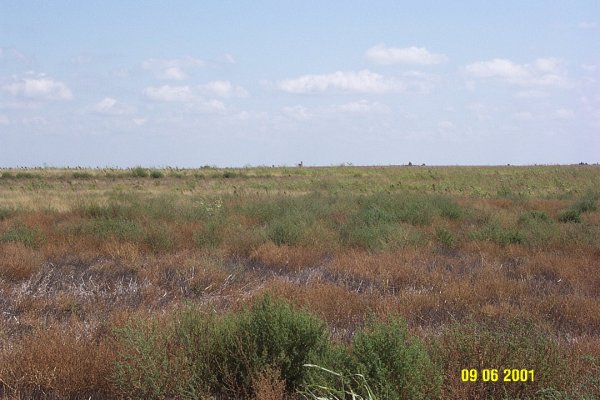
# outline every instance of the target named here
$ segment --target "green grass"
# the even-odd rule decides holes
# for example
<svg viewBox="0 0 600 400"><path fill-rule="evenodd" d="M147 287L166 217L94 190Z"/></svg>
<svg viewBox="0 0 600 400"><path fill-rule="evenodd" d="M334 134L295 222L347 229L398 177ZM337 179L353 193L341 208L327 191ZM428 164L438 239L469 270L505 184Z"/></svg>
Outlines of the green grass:
<svg viewBox="0 0 600 400"><path fill-rule="evenodd" d="M20 242L27 247L34 248L38 248L45 238L44 234L38 229L29 227L22 225L18 225L6 229L2 235L2 241L7 242Z"/></svg>

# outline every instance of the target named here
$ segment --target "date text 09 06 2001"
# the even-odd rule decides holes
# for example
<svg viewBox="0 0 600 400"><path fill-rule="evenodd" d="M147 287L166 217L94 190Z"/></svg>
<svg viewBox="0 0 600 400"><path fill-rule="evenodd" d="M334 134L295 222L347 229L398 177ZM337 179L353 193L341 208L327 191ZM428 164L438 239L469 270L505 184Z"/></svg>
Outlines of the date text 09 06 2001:
<svg viewBox="0 0 600 400"><path fill-rule="evenodd" d="M520 369L483 369L479 370L475 369L461 369L461 382L475 382L479 381L488 382L534 382L534 369Z"/></svg>

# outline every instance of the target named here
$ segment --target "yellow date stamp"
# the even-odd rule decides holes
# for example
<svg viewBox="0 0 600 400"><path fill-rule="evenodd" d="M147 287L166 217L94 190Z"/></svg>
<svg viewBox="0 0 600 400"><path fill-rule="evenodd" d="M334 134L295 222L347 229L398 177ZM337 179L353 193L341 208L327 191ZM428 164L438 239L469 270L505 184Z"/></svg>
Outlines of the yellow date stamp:
<svg viewBox="0 0 600 400"><path fill-rule="evenodd" d="M461 381L464 382L533 382L535 375L533 369L516 369L505 368L501 369L461 369Z"/></svg>

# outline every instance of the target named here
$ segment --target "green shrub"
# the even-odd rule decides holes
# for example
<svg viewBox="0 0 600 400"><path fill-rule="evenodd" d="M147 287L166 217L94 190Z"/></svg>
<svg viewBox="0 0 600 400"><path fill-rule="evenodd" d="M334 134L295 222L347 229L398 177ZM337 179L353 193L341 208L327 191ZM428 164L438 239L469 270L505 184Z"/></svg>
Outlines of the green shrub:
<svg viewBox="0 0 600 400"><path fill-rule="evenodd" d="M142 235L142 231L136 223L130 220L120 219L96 219L98 220L93 220L87 229L87 232L102 240L109 238L115 238L128 241L138 241Z"/></svg>
<svg viewBox="0 0 600 400"><path fill-rule="evenodd" d="M541 222L544 223L552 223L552 219L548 215L548 214L542 211L532 210L527 212L520 215L517 221L521 224Z"/></svg>
<svg viewBox="0 0 600 400"><path fill-rule="evenodd" d="M16 214L16 210L11 208L1 207L0 208L0 221L7 219L11 217L15 214Z"/></svg>
<svg viewBox="0 0 600 400"><path fill-rule="evenodd" d="M158 170L154 170L150 172L150 177L154 179L156 179L163 178L164 176L163 172Z"/></svg>
<svg viewBox="0 0 600 400"><path fill-rule="evenodd" d="M596 198L590 197L579 200L571 206L571 209L580 213L588 212L597 211L597 209Z"/></svg>
<svg viewBox="0 0 600 400"><path fill-rule="evenodd" d="M131 176L137 178L143 178L148 177L148 171L144 168L140 166L133 168L130 171Z"/></svg>
<svg viewBox="0 0 600 400"><path fill-rule="evenodd" d="M75 179L80 179L84 180L85 179L89 179L93 178L93 175L91 173L83 171L77 171L72 173L72 178Z"/></svg>
<svg viewBox="0 0 600 400"><path fill-rule="evenodd" d="M511 229L506 229L504 228L496 222L491 221L487 223L480 229L470 234L471 238L475 240L486 241L490 241L498 244L502 246L506 246L512 244L524 244L528 241L526 235L520 231Z"/></svg>
<svg viewBox="0 0 600 400"><path fill-rule="evenodd" d="M0 178L5 179L14 179L15 177L16 176L12 173L7 171L0 173Z"/></svg>
<svg viewBox="0 0 600 400"><path fill-rule="evenodd" d="M409 337L405 323L398 319L391 319L384 323L373 323L355 335L352 342L352 356L358 372L362 374L375 394L382 398L409 399L433 399L438 397L442 381L441 371L431 360L427 352L418 339Z"/></svg>
<svg viewBox="0 0 600 400"><path fill-rule="evenodd" d="M383 249L391 245L395 242L399 242L402 234L402 230L398 224L389 223L371 224L361 224L360 221L345 225L341 229L341 239L343 243L351 247L356 247L371 251L375 251Z"/></svg>
<svg viewBox="0 0 600 400"><path fill-rule="evenodd" d="M264 296L255 301L254 305L237 313L220 316L202 314L192 309L186 311L170 325L153 324L149 327L130 326L116 332L121 350L115 367L114 382L125 398L203 398L209 395L230 398L248 398L252 395L254 378L267 369L277 369L285 381L287 390L291 393L302 385L308 375L303 365L310 362L327 347L325 324L308 313L294 309L286 303Z"/></svg>
<svg viewBox="0 0 600 400"><path fill-rule="evenodd" d="M566 210L559 215L559 221L565 223L580 223L581 221L581 216L579 211L575 210Z"/></svg>
<svg viewBox="0 0 600 400"><path fill-rule="evenodd" d="M235 171L225 171L221 176L226 179L237 178L241 178L246 176L243 173Z"/></svg>
<svg viewBox="0 0 600 400"><path fill-rule="evenodd" d="M303 223L292 216L288 216L280 219L278 219L271 224L268 231L268 238L277 245L290 245L292 246L298 243L303 233Z"/></svg>
<svg viewBox="0 0 600 400"><path fill-rule="evenodd" d="M34 248L40 247L39 246L44 239L43 233L39 230L19 225L21 226L17 226L9 228L3 233L2 237L2 241L7 242L19 242L27 247Z"/></svg>
<svg viewBox="0 0 600 400"><path fill-rule="evenodd" d="M33 173L29 172L17 172L15 176L18 179L32 179L37 177L37 175Z"/></svg>

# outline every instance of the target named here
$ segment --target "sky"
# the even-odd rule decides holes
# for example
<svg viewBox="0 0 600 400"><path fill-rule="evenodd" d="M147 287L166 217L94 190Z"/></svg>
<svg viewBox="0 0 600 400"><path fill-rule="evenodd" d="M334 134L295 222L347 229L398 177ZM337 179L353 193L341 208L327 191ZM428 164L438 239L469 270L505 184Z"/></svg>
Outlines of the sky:
<svg viewBox="0 0 600 400"><path fill-rule="evenodd" d="M411 163L433 165L559 164L600 161L600 1L369 1L165 1L54 1L0 0L0 166L172 167L286 165L394 165Z"/></svg>

